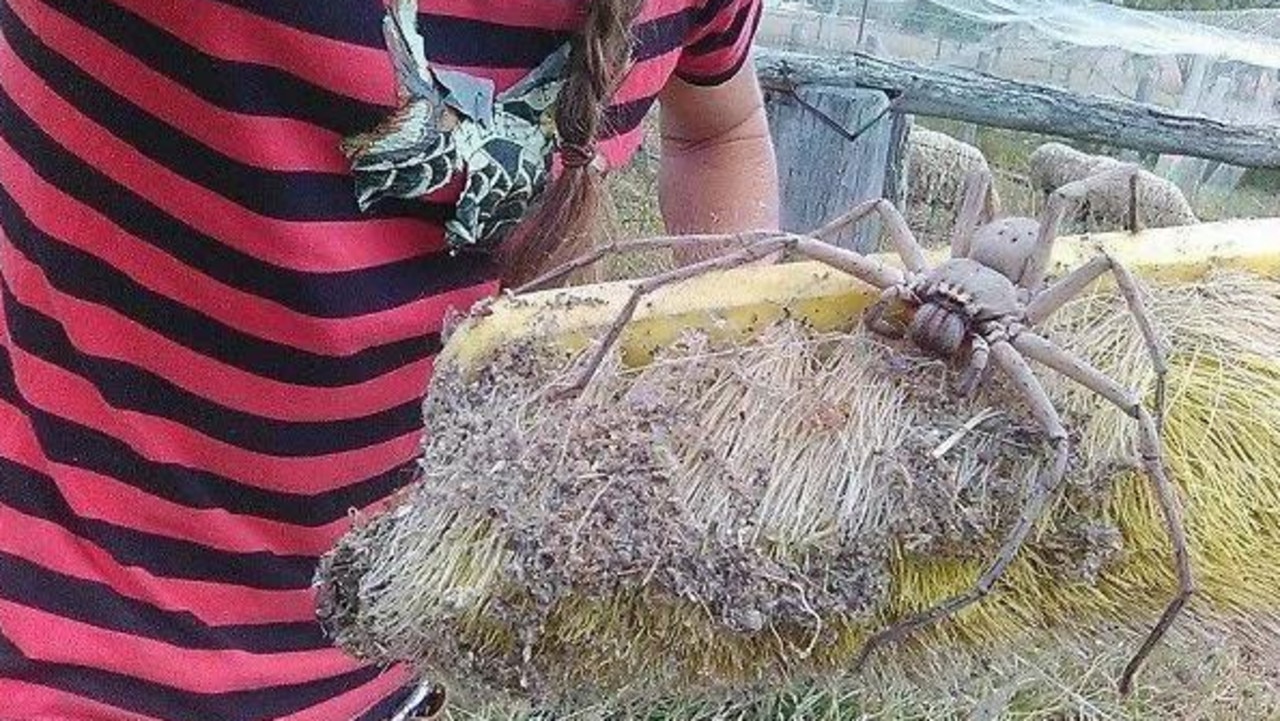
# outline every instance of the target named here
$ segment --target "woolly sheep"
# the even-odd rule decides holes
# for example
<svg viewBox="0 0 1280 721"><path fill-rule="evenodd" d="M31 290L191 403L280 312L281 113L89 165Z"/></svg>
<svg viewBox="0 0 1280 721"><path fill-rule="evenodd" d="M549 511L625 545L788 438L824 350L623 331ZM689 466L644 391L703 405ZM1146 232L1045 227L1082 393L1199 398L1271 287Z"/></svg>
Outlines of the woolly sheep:
<svg viewBox="0 0 1280 721"><path fill-rule="evenodd" d="M912 230L924 245L944 245L950 240L949 235L963 200L965 178L971 170L980 169L990 172L990 168L980 149L943 133L912 125L907 138L908 163L908 184L905 215Z"/></svg>
<svg viewBox="0 0 1280 721"><path fill-rule="evenodd" d="M1028 158L1030 183L1035 191L1044 195L1066 184L1120 164L1116 159L1084 153L1061 143L1051 142L1039 146ZM1166 227L1195 224L1199 221L1181 190L1170 181L1144 170L1139 177L1139 220L1143 227ZM1124 229L1127 222L1130 190L1127 182L1120 181L1110 187L1100 188L1086 196L1075 216L1064 223L1064 229L1074 232L1104 232Z"/></svg>

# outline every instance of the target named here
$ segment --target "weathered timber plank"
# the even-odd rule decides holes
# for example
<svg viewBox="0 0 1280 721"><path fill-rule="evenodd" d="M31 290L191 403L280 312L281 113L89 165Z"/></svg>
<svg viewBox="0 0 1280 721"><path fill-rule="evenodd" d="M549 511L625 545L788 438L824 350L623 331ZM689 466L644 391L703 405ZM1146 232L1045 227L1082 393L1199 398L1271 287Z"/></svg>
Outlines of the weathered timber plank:
<svg viewBox="0 0 1280 721"><path fill-rule="evenodd" d="M901 95L895 112L958 120L991 126L1105 143L1117 147L1150 152L1199 157L1245 167L1280 168L1280 126L1233 124L1135 102L1079 94L1052 87L1005 79L959 68L933 68L856 53L839 56L822 56L761 47L755 50L755 65L765 88L783 90L814 85L881 90L895 97Z"/></svg>
<svg viewBox="0 0 1280 721"><path fill-rule="evenodd" d="M895 132L896 118L886 113L889 103L885 93L869 89L808 86L791 93L765 92L766 107L773 136L781 189L781 222L783 229L798 232L811 231L833 220L857 202L885 196L887 182L893 175L888 163L901 152L896 152L891 143L903 141ZM879 233L878 221L870 220L832 240L837 245L865 252L875 249Z"/></svg>

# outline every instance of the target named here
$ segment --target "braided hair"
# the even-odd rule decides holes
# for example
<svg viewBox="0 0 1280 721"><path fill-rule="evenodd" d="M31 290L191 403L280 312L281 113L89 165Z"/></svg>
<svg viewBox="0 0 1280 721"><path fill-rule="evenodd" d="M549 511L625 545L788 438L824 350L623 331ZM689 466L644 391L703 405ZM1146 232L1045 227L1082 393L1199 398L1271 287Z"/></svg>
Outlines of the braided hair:
<svg viewBox="0 0 1280 721"><path fill-rule="evenodd" d="M504 281L510 285L518 284L580 252L590 241L601 200L600 175L593 166L597 153L597 139L605 130L605 110L630 66L631 56L631 26L642 10L643 0L588 0L583 24L571 41L571 54L567 77L558 97L555 109L555 121L560 141L562 171L545 193L539 204L504 243L498 254Z"/></svg>

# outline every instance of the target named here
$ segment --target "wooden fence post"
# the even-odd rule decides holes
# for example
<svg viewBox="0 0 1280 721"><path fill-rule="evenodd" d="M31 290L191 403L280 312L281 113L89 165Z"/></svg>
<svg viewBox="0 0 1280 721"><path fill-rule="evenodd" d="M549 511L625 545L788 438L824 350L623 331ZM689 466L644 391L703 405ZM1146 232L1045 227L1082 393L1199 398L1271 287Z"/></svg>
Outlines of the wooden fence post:
<svg viewBox="0 0 1280 721"><path fill-rule="evenodd" d="M878 90L897 96L896 113L941 118L1087 141L1151 152L1200 157L1249 168L1280 168L1280 126L1272 123L1254 124L1217 120L1190 113L1139 104L1123 99L1069 92L1056 87L989 76L957 67L932 67L855 52L821 56L757 46L754 61L762 83L767 88L783 89L816 86Z"/></svg>
<svg viewBox="0 0 1280 721"><path fill-rule="evenodd" d="M802 232L816 229L859 201L900 194L899 166L903 153L899 146L904 142L903 118L895 113L885 113L889 100L884 92L869 89L806 86L793 91L766 89L766 105L777 156L781 194L781 222L784 230ZM855 232L848 232L832 241L839 246L867 252L878 248L879 223L872 218Z"/></svg>

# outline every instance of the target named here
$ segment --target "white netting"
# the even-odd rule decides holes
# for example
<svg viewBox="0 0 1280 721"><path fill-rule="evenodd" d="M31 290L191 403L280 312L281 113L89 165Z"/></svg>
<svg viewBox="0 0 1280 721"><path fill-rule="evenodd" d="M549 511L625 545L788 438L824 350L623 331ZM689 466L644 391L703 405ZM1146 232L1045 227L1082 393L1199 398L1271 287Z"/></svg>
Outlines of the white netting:
<svg viewBox="0 0 1280 721"><path fill-rule="evenodd" d="M1134 54L1151 56L1200 55L1272 69L1280 68L1280 44L1267 37L1197 22L1170 14L1136 11L1115 5L1087 0L929 0L929 4L944 12L976 25L984 25L998 31L1017 29L1060 43L1087 48L1114 48ZM903 0L886 3L908 11L917 4Z"/></svg>
<svg viewBox="0 0 1280 721"><path fill-rule="evenodd" d="M1103 95L1136 96L1144 75L1157 75L1151 102L1179 106L1193 65L1202 64L1211 78L1246 76L1275 78L1280 66L1280 10L1164 13L1133 10L1090 0L869 0L863 28L860 0L771 0L759 34L761 44L831 51L855 50L860 35L864 36L864 50L912 61L974 68L1012 79L1045 81ZM836 11L823 13L814 9L825 4ZM1213 83L1200 83L1207 92Z"/></svg>
<svg viewBox="0 0 1280 721"><path fill-rule="evenodd" d="M1252 10L1204 11L1174 11L1165 14L1206 25L1258 36L1273 38L1280 38L1280 9L1256 9Z"/></svg>
<svg viewBox="0 0 1280 721"><path fill-rule="evenodd" d="M824 53L841 53L857 49L884 57L929 65L967 68L1010 79L1043 84L1103 97L1123 98L1235 123L1260 124L1280 122L1280 11L1150 12L1087 0L765 0L768 9L760 29L760 45ZM1193 199L1205 188L1220 194L1235 190L1245 170L1199 159L1168 156L1159 159L1155 171L1174 181Z"/></svg>

